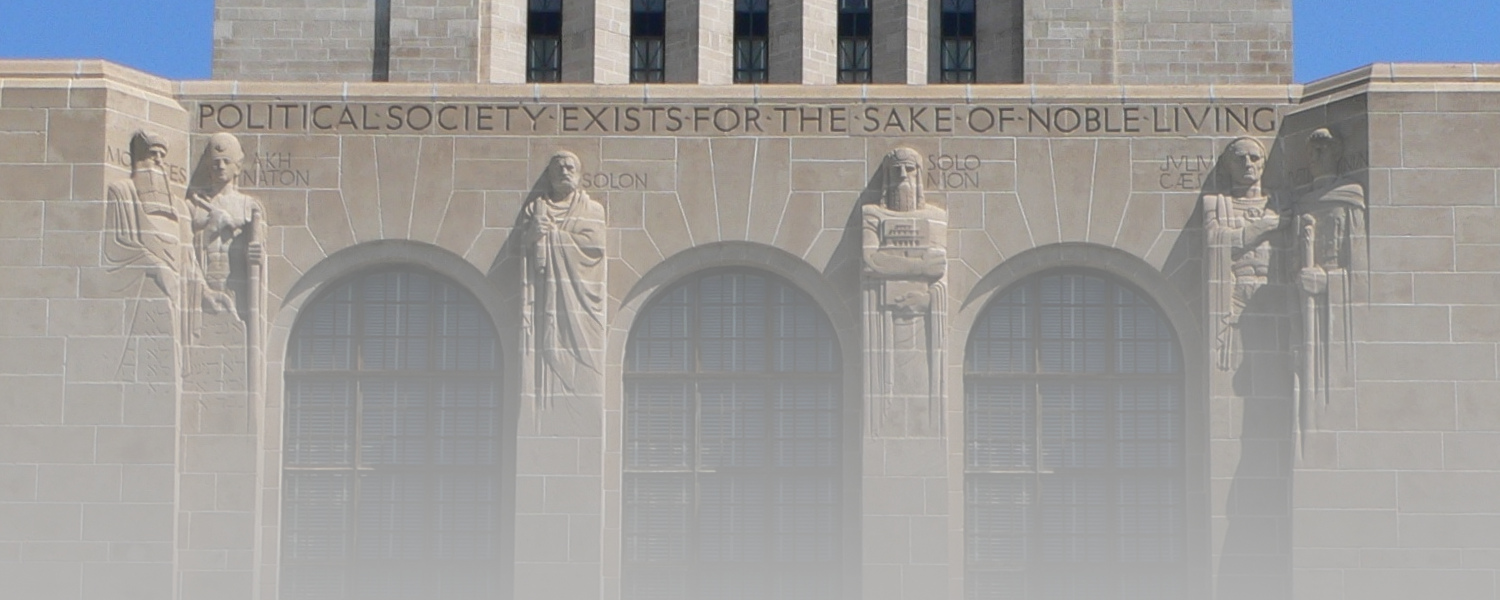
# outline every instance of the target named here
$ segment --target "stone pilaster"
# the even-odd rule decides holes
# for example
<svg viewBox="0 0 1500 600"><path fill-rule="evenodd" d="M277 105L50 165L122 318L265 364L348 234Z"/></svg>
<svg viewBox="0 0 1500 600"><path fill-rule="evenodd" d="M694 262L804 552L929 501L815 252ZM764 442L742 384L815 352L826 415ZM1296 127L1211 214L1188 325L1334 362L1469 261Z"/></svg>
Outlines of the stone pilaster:
<svg viewBox="0 0 1500 600"><path fill-rule="evenodd" d="M577 155L561 150L553 156L542 178L547 192L530 199L523 209L521 229L526 257L523 268L522 343L522 406L517 438L517 501L515 521L515 596L516 600L599 599L602 573L604 388L603 359L605 336L605 208L580 188L584 166Z"/></svg>
<svg viewBox="0 0 1500 600"><path fill-rule="evenodd" d="M682 12L670 11L667 16L666 63L666 81L673 83L728 84L733 82L734 0L690 0L681 4Z"/></svg>
<svg viewBox="0 0 1500 600"><path fill-rule="evenodd" d="M837 80L837 0L807 0L802 2L770 2L769 79L771 83L796 83L818 85L834 84Z"/></svg>
<svg viewBox="0 0 1500 600"><path fill-rule="evenodd" d="M1021 83L1024 78L1024 9L1021 0L991 0L977 4L976 16L976 78L979 83ZM940 63L933 67L935 71L940 68ZM937 47L932 54L937 57ZM937 77L939 73L935 72L931 76Z"/></svg>
<svg viewBox="0 0 1500 600"><path fill-rule="evenodd" d="M943 597L948 578L946 445L943 435L948 212L924 200L922 158L918 151L901 147L884 157L881 204L861 207L862 227L865 410L869 418L864 440L863 493L863 597L889 600Z"/></svg>
<svg viewBox="0 0 1500 600"><path fill-rule="evenodd" d="M485 9L481 14L480 30L481 66L480 77L482 82L495 83L522 83L526 81L528 2L524 0L486 0Z"/></svg>
<svg viewBox="0 0 1500 600"><path fill-rule="evenodd" d="M563 38L565 45L563 52L563 81L576 83L618 84L629 82L630 0L595 0L590 2L563 2Z"/></svg>
<svg viewBox="0 0 1500 600"><path fill-rule="evenodd" d="M928 82L928 8L926 0L874 0L872 8L873 68L873 79L874 83L923 84Z"/></svg>

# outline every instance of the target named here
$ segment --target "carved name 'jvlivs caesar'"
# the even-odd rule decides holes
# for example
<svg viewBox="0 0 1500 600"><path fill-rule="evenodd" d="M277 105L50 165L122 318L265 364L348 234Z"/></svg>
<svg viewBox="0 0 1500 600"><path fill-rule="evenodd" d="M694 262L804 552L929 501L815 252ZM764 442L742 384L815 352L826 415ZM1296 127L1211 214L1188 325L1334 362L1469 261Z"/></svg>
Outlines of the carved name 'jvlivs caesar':
<svg viewBox="0 0 1500 600"><path fill-rule="evenodd" d="M862 242L867 396L873 433L895 437L939 435L942 431L944 347L947 251L947 211L927 202L924 192L921 154L909 148L897 148L884 158L880 203L862 206Z"/></svg>

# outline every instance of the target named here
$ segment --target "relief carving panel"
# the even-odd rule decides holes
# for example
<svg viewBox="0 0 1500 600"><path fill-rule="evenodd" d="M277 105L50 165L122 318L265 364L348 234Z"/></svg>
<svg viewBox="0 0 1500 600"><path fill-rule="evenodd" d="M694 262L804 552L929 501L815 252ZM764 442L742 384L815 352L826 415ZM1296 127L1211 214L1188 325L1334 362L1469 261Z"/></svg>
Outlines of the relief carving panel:
<svg viewBox="0 0 1500 600"><path fill-rule="evenodd" d="M921 155L910 148L898 148L886 156L883 166L881 203L862 206L862 237L866 395L870 402L871 432L881 437L924 437L941 435L943 414L944 331L946 326L947 211L925 201Z"/></svg>
<svg viewBox="0 0 1500 600"><path fill-rule="evenodd" d="M1272 235L1280 226L1280 215L1261 186L1267 153L1261 142L1251 138L1239 138L1230 143L1219 159L1224 179L1217 190L1205 192L1201 200L1207 242L1210 314L1213 321L1215 364L1223 371L1234 371L1239 367L1244 347L1241 319L1252 297L1269 282L1272 259Z"/></svg>
<svg viewBox="0 0 1500 600"><path fill-rule="evenodd" d="M1316 429L1319 410L1328 400L1335 347L1342 347L1342 366L1347 369L1351 361L1354 323L1352 309L1356 278L1367 274L1369 252L1364 185L1342 175L1340 169L1344 156L1344 142L1328 128L1315 130L1308 138L1309 166L1314 178L1309 188L1297 198L1294 208L1297 214L1297 285L1302 303L1300 312L1302 335L1298 350L1298 388L1300 429L1305 433Z"/></svg>
<svg viewBox="0 0 1500 600"><path fill-rule="evenodd" d="M526 337L524 350L532 355L534 374L530 377L539 406L548 408L556 398L602 392L602 354L605 343L606 265L605 256L606 213L603 205L591 198L581 185L582 165L577 155L563 150L552 157L544 177L545 191L524 205L520 230L525 246L523 327Z"/></svg>

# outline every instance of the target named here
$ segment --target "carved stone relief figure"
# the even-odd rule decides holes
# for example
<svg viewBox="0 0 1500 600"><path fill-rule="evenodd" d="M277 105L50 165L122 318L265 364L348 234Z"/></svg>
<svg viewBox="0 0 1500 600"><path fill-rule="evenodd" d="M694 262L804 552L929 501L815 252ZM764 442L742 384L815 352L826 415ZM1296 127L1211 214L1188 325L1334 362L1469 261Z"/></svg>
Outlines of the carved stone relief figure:
<svg viewBox="0 0 1500 600"><path fill-rule="evenodd" d="M110 184L107 190L109 232L104 248L104 258L115 269L136 265L147 267L146 274L170 298L176 301L183 296L182 283L194 278L195 271L188 258L191 254L190 242L192 235L190 215L187 205L172 194L167 173L168 146L160 136L137 131L131 139L130 148L132 168L130 178Z"/></svg>
<svg viewBox="0 0 1500 600"><path fill-rule="evenodd" d="M1238 368L1242 353L1241 318L1252 296L1268 283L1272 253L1271 236L1280 227L1280 218L1261 186L1266 157L1265 147L1253 138L1239 138L1230 143L1219 159L1222 175L1229 181L1221 182L1222 189L1205 193L1201 199L1207 238L1210 312L1214 320L1216 363L1221 370L1231 371Z"/></svg>
<svg viewBox="0 0 1500 600"><path fill-rule="evenodd" d="M132 136L129 147L131 168L130 178L112 183L106 189L107 227L102 256L111 273L130 268L143 268L143 276L136 280L134 292L122 291L133 297L129 329L118 370L122 377L140 376L157 382L167 375L160 367L168 364L173 377L187 358L183 338L195 332L197 311L186 308L196 306L203 285L201 276L193 259L191 211L184 199L174 194L168 175L169 149L164 138L140 130ZM144 294L148 279L166 297L165 307L153 302ZM169 333L170 338L165 346L138 338Z"/></svg>
<svg viewBox="0 0 1500 600"><path fill-rule="evenodd" d="M263 265L263 209L256 199L239 191L236 184L245 155L237 138L227 132L212 135L195 171L194 186L188 190L188 199L193 203L193 225L195 232L195 254L206 283L203 302L204 309L214 312L235 310L235 293L230 284L231 271L232 253L238 254L242 245L245 259L244 272L246 278L256 276Z"/></svg>
<svg viewBox="0 0 1500 600"><path fill-rule="evenodd" d="M188 339L192 348L183 373L185 389L203 391L245 390L247 411L258 405L263 360L261 350L264 328L263 302L265 291L266 267L263 249L266 225L262 206L256 199L238 190L237 183L246 154L237 138L226 132L210 136L196 167L186 195L192 210L194 262L203 279L199 304L205 314L198 317L199 327Z"/></svg>
<svg viewBox="0 0 1500 600"><path fill-rule="evenodd" d="M1344 150L1342 142L1330 129L1315 130L1307 140L1310 166L1314 179L1309 189L1298 197L1294 207L1297 213L1298 285L1302 301L1301 318L1303 336L1299 345L1298 389L1300 426L1304 433L1316 429L1317 404L1326 403L1331 369L1330 348L1333 343L1343 346L1346 366L1352 342L1354 277L1360 273L1359 265L1368 266L1365 193L1362 184L1341 176L1339 169Z"/></svg>
<svg viewBox="0 0 1500 600"><path fill-rule="evenodd" d="M579 183L583 165L575 154L563 150L552 157L545 175L547 191L525 204L521 229L526 249L524 273L525 305L522 323L527 335L526 351L534 353L535 392L538 402L544 407L560 396L601 393L602 354L605 343L606 266L605 255L606 209L588 196Z"/></svg>
<svg viewBox="0 0 1500 600"><path fill-rule="evenodd" d="M946 304L945 292L947 211L925 201L920 154L908 148L898 148L885 157L882 203L862 206L862 239L866 360L866 385L873 434L898 437L940 435L942 430L943 357Z"/></svg>

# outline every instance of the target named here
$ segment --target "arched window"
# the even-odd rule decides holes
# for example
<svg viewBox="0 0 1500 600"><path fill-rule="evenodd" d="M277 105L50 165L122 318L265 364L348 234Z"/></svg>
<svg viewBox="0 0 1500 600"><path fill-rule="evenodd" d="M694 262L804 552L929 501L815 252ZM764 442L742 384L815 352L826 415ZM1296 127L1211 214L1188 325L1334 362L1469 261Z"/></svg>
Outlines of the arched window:
<svg viewBox="0 0 1500 600"><path fill-rule="evenodd" d="M1093 272L1067 271L1034 276L1012 287L983 311L969 340L965 368L965 461L967 597L1062 600L1169 599L1184 597L1185 492L1184 385L1180 347L1166 319L1154 305L1129 286Z"/></svg>
<svg viewBox="0 0 1500 600"><path fill-rule="evenodd" d="M643 312L631 335L625 362L624 437L624 598L635 600L762 598L826 600L840 597L841 442L839 349L829 320L807 295L777 278L749 271L718 272L692 278L660 295Z"/></svg>
<svg viewBox="0 0 1500 600"><path fill-rule="evenodd" d="M501 520L501 412L498 351L493 325L475 297L455 284L432 274L407 270L386 270L353 277L307 305L293 329L287 360L282 513L282 595L283 599L366 600L379 598L494 599L500 594Z"/></svg>

